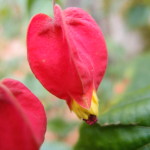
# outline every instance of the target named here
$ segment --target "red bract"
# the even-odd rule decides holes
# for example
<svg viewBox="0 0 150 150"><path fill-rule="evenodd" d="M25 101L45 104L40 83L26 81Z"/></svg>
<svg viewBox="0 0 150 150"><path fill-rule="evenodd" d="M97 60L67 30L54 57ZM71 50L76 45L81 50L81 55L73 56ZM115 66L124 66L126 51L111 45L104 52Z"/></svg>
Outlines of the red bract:
<svg viewBox="0 0 150 150"><path fill-rule="evenodd" d="M39 150L40 145L43 143L45 131L46 129L46 118L43 106L40 102L23 84L18 81L10 79L6 79L0 82L0 150Z"/></svg>
<svg viewBox="0 0 150 150"><path fill-rule="evenodd" d="M93 91L97 90L98 87L104 75L107 63L107 54L105 42L102 34L99 27L88 13L79 8L68 8L63 11L57 4L54 8L54 19L44 14L39 14L33 17L30 23L28 30L27 38L28 58L30 66L32 70L35 75L47 90L58 97L66 100L71 110L74 100L80 106L85 109L90 109L91 105Z"/></svg>

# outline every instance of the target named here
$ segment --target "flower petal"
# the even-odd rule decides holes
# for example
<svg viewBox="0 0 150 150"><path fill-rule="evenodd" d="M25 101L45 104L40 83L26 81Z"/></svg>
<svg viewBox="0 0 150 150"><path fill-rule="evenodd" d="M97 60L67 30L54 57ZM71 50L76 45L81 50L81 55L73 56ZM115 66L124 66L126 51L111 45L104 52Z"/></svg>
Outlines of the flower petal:
<svg viewBox="0 0 150 150"><path fill-rule="evenodd" d="M57 4L55 7L55 15L54 19L44 14L37 14L31 21L28 30L27 38L28 56L29 63L32 70L35 75L47 90L58 97L67 100L68 105L73 98L79 105L85 108L90 108L92 95L93 90L98 88L98 86L104 74L106 68L107 62L107 54L105 42L103 38L102 34L98 26L92 18L86 12L81 9L77 8L69 8L63 11L61 9Z"/></svg>
<svg viewBox="0 0 150 150"><path fill-rule="evenodd" d="M0 149L5 150L38 150L40 146L43 142L46 129L46 117L43 106L40 102L23 84L18 81L10 79L6 79L0 82L0 128L1 132L0 133L1 134L0 139Z"/></svg>
<svg viewBox="0 0 150 150"><path fill-rule="evenodd" d="M86 12L79 8L75 8L73 7L65 10L64 12L66 20L67 27L69 36L68 37L72 38L68 41L70 41L70 45L73 45L73 41L78 52L78 54L82 60L84 64L88 67L90 71L93 75L95 88L97 89L104 75L106 69L107 63L107 50L105 42L104 37L99 27L91 16ZM83 73L81 69L80 73Z"/></svg>

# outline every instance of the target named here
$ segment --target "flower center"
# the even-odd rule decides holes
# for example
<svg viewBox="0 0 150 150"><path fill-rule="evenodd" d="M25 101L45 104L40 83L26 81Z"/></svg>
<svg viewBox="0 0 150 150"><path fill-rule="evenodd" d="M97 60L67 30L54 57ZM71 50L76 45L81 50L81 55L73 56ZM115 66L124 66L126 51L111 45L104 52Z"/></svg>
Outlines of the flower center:
<svg viewBox="0 0 150 150"><path fill-rule="evenodd" d="M86 109L82 107L74 100L72 101L72 105L71 110L75 112L78 117L78 118L83 119L86 123L91 125L97 122L98 110L98 104L99 106L98 102L98 98L95 91L93 91L93 93L91 103L91 107L88 109Z"/></svg>

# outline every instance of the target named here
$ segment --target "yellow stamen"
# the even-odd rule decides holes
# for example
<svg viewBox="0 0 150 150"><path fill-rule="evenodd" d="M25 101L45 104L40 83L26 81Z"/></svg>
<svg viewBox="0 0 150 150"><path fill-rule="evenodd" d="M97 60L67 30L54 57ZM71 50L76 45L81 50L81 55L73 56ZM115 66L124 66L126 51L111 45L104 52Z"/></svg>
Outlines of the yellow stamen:
<svg viewBox="0 0 150 150"><path fill-rule="evenodd" d="M90 115L98 116L98 104L99 106L98 102L98 98L95 91L93 91L93 93L91 103L91 107L88 109L86 109L82 107L74 100L72 102L72 109L71 107L72 111L74 111L75 112L77 116L81 119L88 120Z"/></svg>

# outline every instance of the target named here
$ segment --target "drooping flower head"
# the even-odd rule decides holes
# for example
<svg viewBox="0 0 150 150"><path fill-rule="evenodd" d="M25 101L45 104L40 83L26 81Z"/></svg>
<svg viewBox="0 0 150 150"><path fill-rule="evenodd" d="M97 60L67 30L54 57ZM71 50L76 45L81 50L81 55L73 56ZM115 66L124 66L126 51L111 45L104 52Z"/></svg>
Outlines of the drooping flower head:
<svg viewBox="0 0 150 150"><path fill-rule="evenodd" d="M31 68L36 77L49 92L62 99L66 100L67 103L70 109L76 113L78 117L84 120L89 124L92 124L96 122L98 113L98 99L96 93L98 87L104 75L107 63L107 52L105 43L104 38L101 31L99 27L93 19L88 13L83 10L79 8L72 7L62 10L59 5L55 5L54 10L54 19L44 14L39 14L35 15L31 21L28 29L27 38L28 60Z"/></svg>
<svg viewBox="0 0 150 150"><path fill-rule="evenodd" d="M44 140L44 137L46 129L46 117L44 109L42 105L36 96L33 95L23 84L18 81L10 79L5 79L1 81L0 82L0 150L39 150L40 147Z"/></svg>

